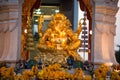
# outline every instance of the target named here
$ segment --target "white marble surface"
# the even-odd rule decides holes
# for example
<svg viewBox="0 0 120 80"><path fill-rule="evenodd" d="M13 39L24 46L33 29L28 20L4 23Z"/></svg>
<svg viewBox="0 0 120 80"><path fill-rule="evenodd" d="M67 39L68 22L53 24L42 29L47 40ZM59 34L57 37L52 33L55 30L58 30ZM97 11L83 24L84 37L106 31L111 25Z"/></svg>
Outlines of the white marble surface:
<svg viewBox="0 0 120 80"><path fill-rule="evenodd" d="M7 1L2 1L2 3L0 5L1 9L0 7L0 61L3 61L14 62L20 59L20 43L21 27L21 15L22 7L22 3L19 3L19 0L5 0Z"/></svg>
<svg viewBox="0 0 120 80"><path fill-rule="evenodd" d="M117 64L116 59L115 61L114 48L114 38L116 31L115 32L116 28L115 23L116 19L115 16L117 12L118 8L117 6L117 2L114 2L114 3L108 0L106 1L108 2L106 2L102 0L98 1L99 0L95 0L95 5L96 3L95 10L95 29L94 44L94 62L97 63L110 63Z"/></svg>

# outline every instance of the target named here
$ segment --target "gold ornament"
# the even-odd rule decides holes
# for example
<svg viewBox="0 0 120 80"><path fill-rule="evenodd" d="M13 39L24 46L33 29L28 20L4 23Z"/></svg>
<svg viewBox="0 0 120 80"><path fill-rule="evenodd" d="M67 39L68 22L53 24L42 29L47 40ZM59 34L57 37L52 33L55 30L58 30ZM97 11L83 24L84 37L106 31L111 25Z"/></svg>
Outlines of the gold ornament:
<svg viewBox="0 0 120 80"><path fill-rule="evenodd" d="M66 16L61 13L57 13L57 14L53 16L53 20L51 20L48 26L48 28L42 35L41 39L40 39L38 44L37 46L40 51L39 58L41 58L44 65L45 64L52 64L56 63L65 64L67 63L66 59L70 56L73 56L75 60L81 60L80 54L79 56L77 52L78 46L79 48L81 44L81 40L78 39L78 35L80 34L81 30L81 26L80 24L76 32L73 32L70 26L71 26L71 24L69 20L68 20Z"/></svg>

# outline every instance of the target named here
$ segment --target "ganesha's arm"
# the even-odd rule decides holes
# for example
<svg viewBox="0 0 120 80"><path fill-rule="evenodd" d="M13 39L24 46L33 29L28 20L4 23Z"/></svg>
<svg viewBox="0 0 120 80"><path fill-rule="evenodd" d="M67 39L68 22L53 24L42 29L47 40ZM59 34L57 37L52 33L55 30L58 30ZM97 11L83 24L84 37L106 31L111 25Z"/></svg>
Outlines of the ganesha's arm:
<svg viewBox="0 0 120 80"><path fill-rule="evenodd" d="M79 35L82 30L82 25L80 21L77 29L76 32L78 35Z"/></svg>
<svg viewBox="0 0 120 80"><path fill-rule="evenodd" d="M74 50L78 48L79 46L80 48L81 42L79 39L77 40L76 41L71 43L69 47L70 50Z"/></svg>

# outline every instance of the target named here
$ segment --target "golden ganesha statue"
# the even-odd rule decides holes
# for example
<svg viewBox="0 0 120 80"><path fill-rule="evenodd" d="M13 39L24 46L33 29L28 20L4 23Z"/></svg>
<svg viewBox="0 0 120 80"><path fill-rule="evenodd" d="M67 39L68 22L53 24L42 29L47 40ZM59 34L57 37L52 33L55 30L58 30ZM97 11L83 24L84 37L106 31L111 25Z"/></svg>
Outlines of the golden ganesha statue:
<svg viewBox="0 0 120 80"><path fill-rule="evenodd" d="M79 25L77 30L75 31L77 32L73 32L70 26L71 26L71 25L70 21L66 18L66 16L61 13L56 13L58 14L54 15L53 20L51 20L50 24L49 22L48 28L42 35L37 46L40 51L40 54L35 57L37 59L42 59L43 64L47 64L47 65L56 63L65 64L67 63L66 60L69 56L73 56L75 60L80 60L82 59L78 53L77 52L78 47L80 47L81 43L81 42L78 38L79 35L81 31L81 25Z"/></svg>

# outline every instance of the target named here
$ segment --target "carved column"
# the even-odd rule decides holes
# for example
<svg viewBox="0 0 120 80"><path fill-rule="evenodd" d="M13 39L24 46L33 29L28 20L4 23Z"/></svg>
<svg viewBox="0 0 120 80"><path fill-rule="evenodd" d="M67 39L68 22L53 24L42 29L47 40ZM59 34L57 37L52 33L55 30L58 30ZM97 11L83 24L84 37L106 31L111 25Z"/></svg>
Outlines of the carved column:
<svg viewBox="0 0 120 80"><path fill-rule="evenodd" d="M94 34L95 32L94 41L94 56L92 56L94 59L94 63L100 64L105 63L112 64L110 63L116 64L117 62L116 63L114 52L115 54L114 49L114 39L116 26L115 23L116 19L115 16L118 10L117 4L118 0L94 0L95 2L95 30Z"/></svg>
<svg viewBox="0 0 120 80"><path fill-rule="evenodd" d="M0 0L0 61L15 62L18 60L19 60L20 56L20 44L21 28L21 22L22 8L22 4L23 0Z"/></svg>

